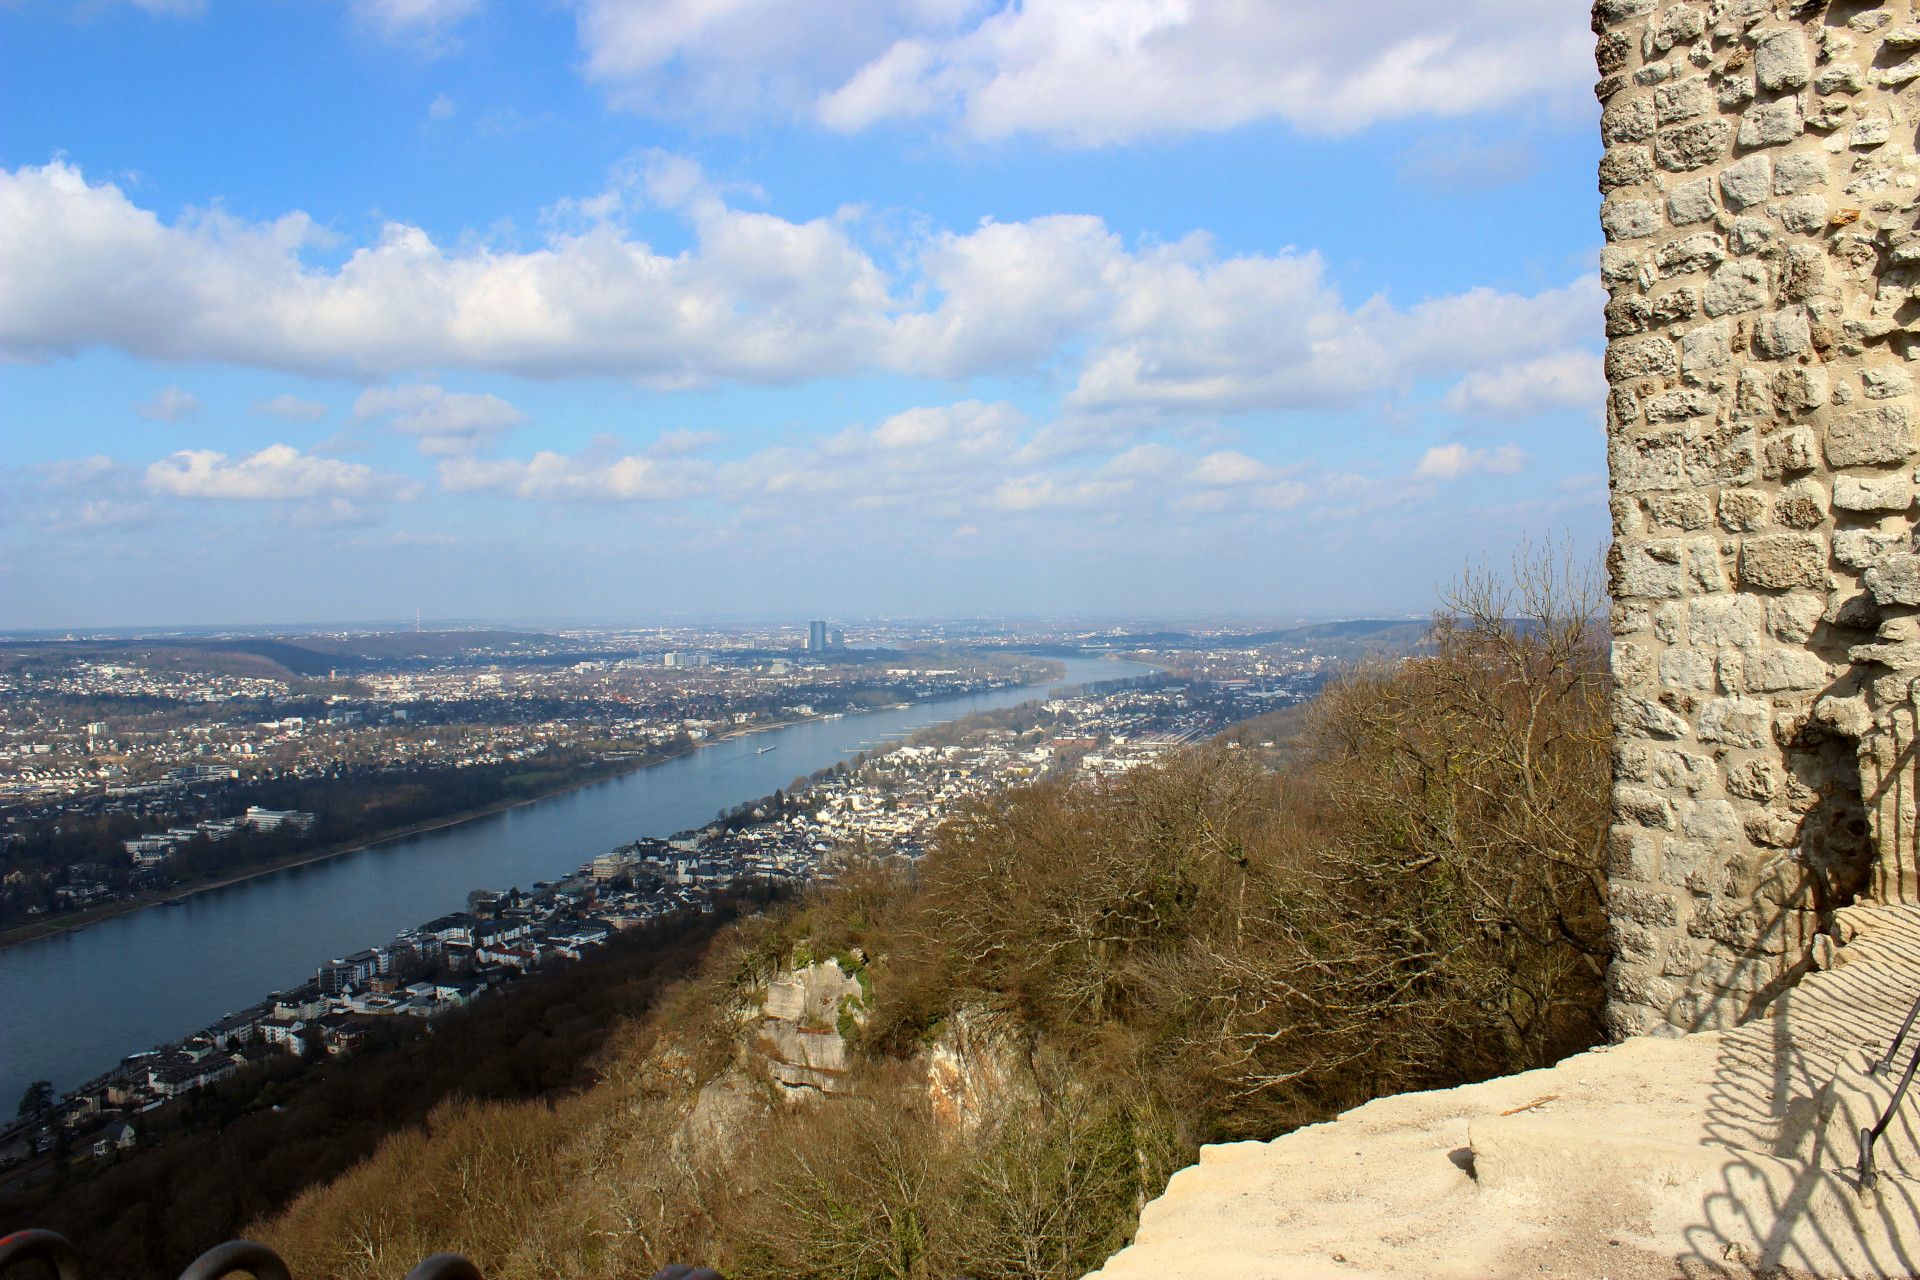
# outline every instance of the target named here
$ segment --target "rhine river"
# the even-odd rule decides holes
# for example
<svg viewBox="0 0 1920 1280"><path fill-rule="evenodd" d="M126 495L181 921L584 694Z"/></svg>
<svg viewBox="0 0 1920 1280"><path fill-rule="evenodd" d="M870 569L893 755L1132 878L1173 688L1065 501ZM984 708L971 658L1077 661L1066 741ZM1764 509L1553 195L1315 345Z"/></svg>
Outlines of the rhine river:
<svg viewBox="0 0 1920 1280"><path fill-rule="evenodd" d="M329 958L387 941L405 929L464 906L466 893L561 878L595 856L641 836L664 836L703 825L722 810L769 793L800 777L931 725L1032 700L1059 686L1150 674L1148 667L1113 660L1065 659L1066 675L1057 684L924 702L905 708L801 723L717 742L681 757L500 813L197 894L171 907L149 907L67 933L0 950L0 1104L7 1116L32 1079L49 1079L62 1092L111 1067L127 1054L173 1040L310 977Z"/></svg>

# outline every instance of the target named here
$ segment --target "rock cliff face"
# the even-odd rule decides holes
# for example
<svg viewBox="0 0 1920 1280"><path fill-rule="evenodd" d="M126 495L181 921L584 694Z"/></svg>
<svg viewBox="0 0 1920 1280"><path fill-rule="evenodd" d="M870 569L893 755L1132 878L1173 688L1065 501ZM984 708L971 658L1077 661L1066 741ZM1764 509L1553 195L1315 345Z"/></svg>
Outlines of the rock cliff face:
<svg viewBox="0 0 1920 1280"><path fill-rule="evenodd" d="M1617 1035L1734 1025L1793 982L1835 909L1863 894L1888 903L1915 898L1917 835L1914 679L1920 675L1920 562L1914 550L1914 384L1910 362L1920 351L1920 159L1920 28L1910 3L1600 0L1594 10L1605 154L1600 169L1612 507L1617 759L1611 878L1616 946L1610 1019Z"/></svg>
<svg viewBox="0 0 1920 1280"><path fill-rule="evenodd" d="M788 1092L807 1090L830 1095L844 1092L852 1062L844 1032L864 1008L862 983L832 959L788 969L766 985L753 1046L773 1081Z"/></svg>
<svg viewBox="0 0 1920 1280"><path fill-rule="evenodd" d="M852 973L837 959L818 961L801 956L774 975L739 1014L740 1031L732 1065L700 1086L682 1132L682 1140L728 1147L779 1099L790 1105L858 1096L862 1059L848 1039L865 1021L871 995L856 959ZM1032 1095L1030 1074L1023 1060L988 1017L965 1010L948 1019L938 1036L900 1070L889 1071L890 1084L911 1080L914 1092L922 1088L935 1122L955 1132L971 1130Z"/></svg>

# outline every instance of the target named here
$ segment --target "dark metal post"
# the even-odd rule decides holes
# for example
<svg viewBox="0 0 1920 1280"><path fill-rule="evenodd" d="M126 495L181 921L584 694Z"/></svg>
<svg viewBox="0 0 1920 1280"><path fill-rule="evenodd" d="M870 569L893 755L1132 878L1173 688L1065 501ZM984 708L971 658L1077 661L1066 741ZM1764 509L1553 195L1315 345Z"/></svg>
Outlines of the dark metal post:
<svg viewBox="0 0 1920 1280"><path fill-rule="evenodd" d="M230 1241L206 1251L181 1274L180 1280L220 1280L236 1272L247 1272L260 1280L292 1280L286 1264L275 1251L265 1245L249 1241Z"/></svg>
<svg viewBox="0 0 1920 1280"><path fill-rule="evenodd" d="M15 1232L0 1238L0 1277L19 1264L34 1261L42 1262L54 1269L61 1280L84 1280L84 1272L78 1252L68 1240L53 1231L30 1229Z"/></svg>

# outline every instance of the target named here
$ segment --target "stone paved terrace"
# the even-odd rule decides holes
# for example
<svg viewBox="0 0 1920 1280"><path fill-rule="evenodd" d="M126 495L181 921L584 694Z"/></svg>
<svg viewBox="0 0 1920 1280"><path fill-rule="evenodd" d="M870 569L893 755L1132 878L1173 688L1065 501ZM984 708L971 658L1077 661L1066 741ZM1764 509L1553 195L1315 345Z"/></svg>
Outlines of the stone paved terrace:
<svg viewBox="0 0 1920 1280"><path fill-rule="evenodd" d="M1920 1102L1910 1096L1877 1150L1882 1179L1873 1194L1858 1190L1856 1133L1876 1116L1888 1088L1863 1068L1890 1041L1920 987L1920 906L1860 906L1841 910L1836 925L1845 945L1816 949L1823 967L1777 999L1767 1016L1730 1030L1634 1039L1576 1056L1556 1066L1450 1090L1388 1097L1274 1140L1210 1146L1144 1210L1137 1240L1094 1274L1100 1280L1274 1280L1313 1277L1563 1277L1668 1280L1673 1277L1904 1277L1920 1274Z"/></svg>

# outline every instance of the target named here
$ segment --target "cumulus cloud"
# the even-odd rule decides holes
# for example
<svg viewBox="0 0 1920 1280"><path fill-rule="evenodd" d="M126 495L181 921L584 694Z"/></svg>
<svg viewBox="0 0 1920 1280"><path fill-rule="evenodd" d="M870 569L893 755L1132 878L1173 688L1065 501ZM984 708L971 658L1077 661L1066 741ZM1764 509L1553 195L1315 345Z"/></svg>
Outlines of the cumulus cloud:
<svg viewBox="0 0 1920 1280"><path fill-rule="evenodd" d="M153 495L177 498L269 502L301 500L339 500L352 503L386 501L414 497L418 487L366 465L310 456L287 444L275 444L240 459L212 450L182 450L147 466L142 486Z"/></svg>
<svg viewBox="0 0 1920 1280"><path fill-rule="evenodd" d="M385 38L411 41L426 52L439 52L449 48L452 34L457 27L480 7L480 0L353 0L352 11L360 23Z"/></svg>
<svg viewBox="0 0 1920 1280"><path fill-rule="evenodd" d="M527 421L525 414L504 399L489 393L452 393L435 384L413 384L390 388L377 388L364 391L356 402L354 416L357 423L385 417L397 431L415 438L422 453L438 456L467 455L490 446L502 433Z"/></svg>
<svg viewBox="0 0 1920 1280"><path fill-rule="evenodd" d="M1303 466L1280 467L1237 450L1194 451L1158 441L1111 445L1064 456L1031 446L1047 430L1004 402L963 401L908 409L875 423L773 446L725 462L675 455L655 447L631 453L606 441L575 456L543 451L525 459L448 459L439 466L442 485L451 492L484 492L542 502L705 503L738 519L789 522L817 517L821 511L901 513L893 527L900 535L1056 517L1143 520L1170 513L1256 513L1283 510L1307 500L1314 491Z"/></svg>
<svg viewBox="0 0 1920 1280"><path fill-rule="evenodd" d="M157 393L150 399L135 406L135 412L141 417L156 421L174 423L198 413L204 406L197 396L176 386L168 386Z"/></svg>
<svg viewBox="0 0 1920 1280"><path fill-rule="evenodd" d="M1416 479L1433 480L1451 480L1477 473L1500 475L1512 475L1522 471L1528 456L1516 446L1507 445L1492 449L1470 449L1459 442L1430 448L1422 456L1413 473Z"/></svg>
<svg viewBox="0 0 1920 1280"><path fill-rule="evenodd" d="M1029 0L1017 5L968 0L882 0L860 5L805 6L778 0L584 0L579 19L587 72L619 101L642 109L731 114L745 110L790 112L848 132L900 120L931 119L983 140L1033 133L1068 145L1092 145L1276 119L1315 134L1341 134L1385 120L1420 115L1455 116L1548 97L1568 98L1591 78L1586 6L1576 0L1381 0L1365 5L1286 4L1265 0Z"/></svg>
<svg viewBox="0 0 1920 1280"><path fill-rule="evenodd" d="M452 492L492 491L527 499L556 502L582 501L683 501L703 496L710 490L714 468L705 462L661 459L638 455L603 458L569 456L542 450L526 460L451 459L439 465L442 485Z"/></svg>
<svg viewBox="0 0 1920 1280"><path fill-rule="evenodd" d="M1521 418L1552 410L1585 409L1596 413L1605 402L1606 385L1601 358L1595 353L1579 350L1562 350L1528 360L1504 364L1467 375L1448 392L1443 403L1454 412L1505 418Z"/></svg>
<svg viewBox="0 0 1920 1280"><path fill-rule="evenodd" d="M1097 217L1066 215L910 234L885 269L856 239L850 217L795 221L730 206L697 166L658 156L604 198L576 203L538 249L443 248L419 229L397 223L329 269L308 262L320 238L303 213L260 224L204 213L168 224L62 161L0 175L0 350L18 359L44 358L105 345L148 358L217 361L371 380L437 366L543 377L613 374L664 389L727 381L774 385L875 371L947 378L1064 373L1073 411L1100 415L1288 410L1350 404L1418 382L1488 376L1461 389L1459 405L1519 413L1522 400L1501 390L1502 370L1551 357L1566 371L1597 337L1602 292L1593 276L1530 295L1480 288L1403 307L1378 297L1349 306L1316 254L1296 250L1223 257L1206 236L1131 248ZM632 198L675 209L694 233L691 247L668 255L626 234L615 217ZM1548 407L1575 396L1577 383L1555 377ZM472 431L418 431L447 450Z"/></svg>
<svg viewBox="0 0 1920 1280"><path fill-rule="evenodd" d="M307 400L291 394L283 394L254 404L250 410L257 415L297 422L313 422L325 417L329 411L328 406L319 402Z"/></svg>

